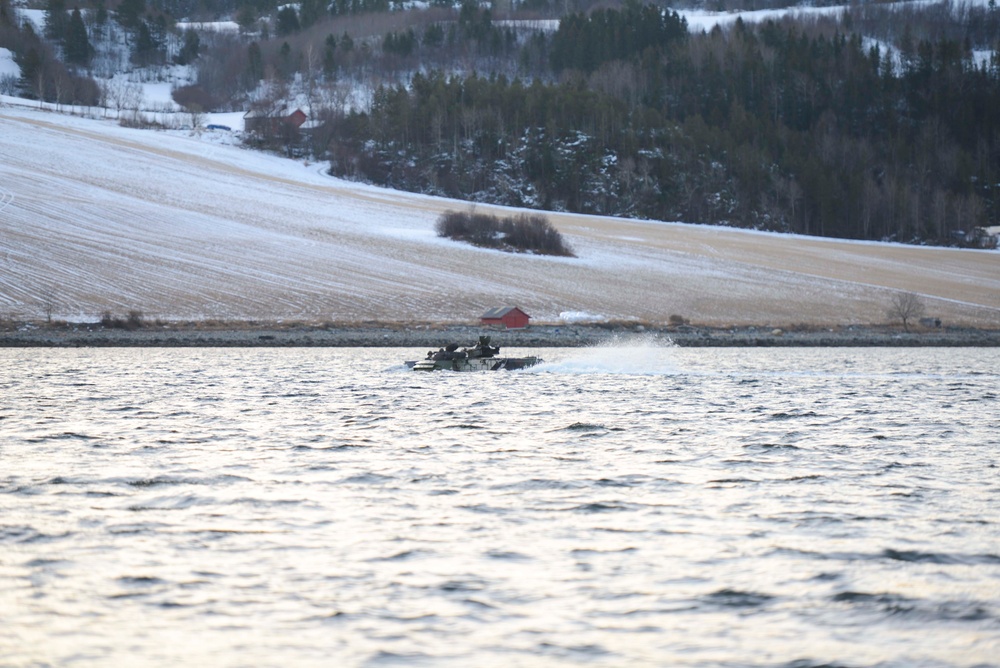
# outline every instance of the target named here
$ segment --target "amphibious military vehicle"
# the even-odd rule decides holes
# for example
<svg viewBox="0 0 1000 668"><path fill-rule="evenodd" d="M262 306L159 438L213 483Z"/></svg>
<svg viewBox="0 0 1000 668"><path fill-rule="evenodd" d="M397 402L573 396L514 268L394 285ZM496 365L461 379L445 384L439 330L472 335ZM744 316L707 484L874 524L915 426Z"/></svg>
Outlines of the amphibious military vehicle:
<svg viewBox="0 0 1000 668"><path fill-rule="evenodd" d="M406 365L417 371L434 371L445 370L465 372L472 371L481 371L514 370L533 366L543 361L541 358L533 356L525 357L500 357L500 346L491 346L491 336L480 336L477 344L471 347L461 348L456 344L451 344L436 351L429 351L425 360L406 362Z"/></svg>

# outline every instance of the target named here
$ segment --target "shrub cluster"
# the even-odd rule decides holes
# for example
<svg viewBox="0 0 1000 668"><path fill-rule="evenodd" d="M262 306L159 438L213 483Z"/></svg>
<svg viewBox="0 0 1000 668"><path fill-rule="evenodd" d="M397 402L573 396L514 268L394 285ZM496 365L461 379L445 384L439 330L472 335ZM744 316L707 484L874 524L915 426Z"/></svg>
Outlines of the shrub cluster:
<svg viewBox="0 0 1000 668"><path fill-rule="evenodd" d="M220 101L211 93L201 86L197 85L190 85L176 88L172 93L172 100L189 111L212 111L216 109L220 106Z"/></svg>
<svg viewBox="0 0 1000 668"><path fill-rule="evenodd" d="M492 215L470 212L447 211L439 217L436 228L439 236L467 242L480 247L494 248L510 252L525 252L548 255L575 257L571 250L564 242L561 235L544 216L524 214L502 218Z"/></svg>
<svg viewBox="0 0 1000 668"><path fill-rule="evenodd" d="M123 329L131 331L143 327L145 323L143 313L137 310L130 310L125 318L121 318L114 315L109 311L105 311L102 315L101 320L101 326L110 329Z"/></svg>

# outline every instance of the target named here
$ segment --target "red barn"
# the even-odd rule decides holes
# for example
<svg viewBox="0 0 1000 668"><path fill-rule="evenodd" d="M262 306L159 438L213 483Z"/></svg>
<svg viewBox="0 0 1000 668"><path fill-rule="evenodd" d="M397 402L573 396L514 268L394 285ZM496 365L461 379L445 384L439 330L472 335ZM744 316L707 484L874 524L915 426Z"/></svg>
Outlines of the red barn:
<svg viewBox="0 0 1000 668"><path fill-rule="evenodd" d="M518 307L501 307L489 310L481 316L481 324L486 325L504 326L507 329L522 329L527 327L530 319L530 316Z"/></svg>
<svg viewBox="0 0 1000 668"><path fill-rule="evenodd" d="M244 114L244 130L248 133L259 134L280 134L283 125L293 130L297 130L308 120L308 116L299 108L289 114L287 107L281 107L280 109L252 108Z"/></svg>

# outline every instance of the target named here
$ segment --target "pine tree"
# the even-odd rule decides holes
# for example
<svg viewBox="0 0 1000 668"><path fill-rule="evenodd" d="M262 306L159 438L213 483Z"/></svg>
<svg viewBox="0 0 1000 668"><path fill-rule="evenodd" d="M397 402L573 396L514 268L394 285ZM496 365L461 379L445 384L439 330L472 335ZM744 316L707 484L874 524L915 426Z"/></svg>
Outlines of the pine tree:
<svg viewBox="0 0 1000 668"><path fill-rule="evenodd" d="M262 53L258 43L255 41L248 46L246 75L248 88L255 88L264 75L264 69Z"/></svg>
<svg viewBox="0 0 1000 668"><path fill-rule="evenodd" d="M335 37L333 34L329 34L325 41L325 47L323 59L323 67L324 73L328 76L333 74L336 68L336 52L337 42Z"/></svg>
<svg viewBox="0 0 1000 668"><path fill-rule="evenodd" d="M22 53L16 54L15 61L20 68L21 76L19 83L21 89L27 97L41 99L44 95L44 70L45 64L44 57L38 48L32 46Z"/></svg>
<svg viewBox="0 0 1000 668"><path fill-rule="evenodd" d="M47 0L46 7L44 12L45 20L45 28L44 33L46 37L54 41L60 42L64 39L68 24L66 12L65 0Z"/></svg>
<svg viewBox="0 0 1000 668"><path fill-rule="evenodd" d="M114 13L116 19L122 27L131 32L139 31L144 24L142 18L146 11L145 0L122 0Z"/></svg>
<svg viewBox="0 0 1000 668"><path fill-rule="evenodd" d="M299 22L302 29L307 29L313 25L326 14L326 0L302 0L300 7L300 11Z"/></svg>
<svg viewBox="0 0 1000 668"><path fill-rule="evenodd" d="M236 17L236 21L241 33L246 33L251 31L257 21L257 17L253 7L251 4L244 4L239 10Z"/></svg>
<svg viewBox="0 0 1000 668"><path fill-rule="evenodd" d="M89 64L93 51L79 8L74 8L67 27L64 41L65 57L67 62L81 66L85 66Z"/></svg>
<svg viewBox="0 0 1000 668"><path fill-rule="evenodd" d="M189 29L184 32L184 42L176 58L176 62L181 65L189 64L198 58L200 50L200 40L197 33L193 30Z"/></svg>
<svg viewBox="0 0 1000 668"><path fill-rule="evenodd" d="M162 56L161 45L148 25L145 21L140 21L139 23L132 55L133 62L141 66L148 65L159 61Z"/></svg>
<svg viewBox="0 0 1000 668"><path fill-rule="evenodd" d="M441 24L435 23L426 28L423 35L423 44L428 47L440 47L444 41L444 30Z"/></svg>
<svg viewBox="0 0 1000 668"><path fill-rule="evenodd" d="M14 12L9 0L0 0L0 27L15 27L15 21Z"/></svg>
<svg viewBox="0 0 1000 668"><path fill-rule="evenodd" d="M277 21L276 33L279 37L298 32L300 29L300 24L298 16L294 8L290 5L286 5L278 12Z"/></svg>

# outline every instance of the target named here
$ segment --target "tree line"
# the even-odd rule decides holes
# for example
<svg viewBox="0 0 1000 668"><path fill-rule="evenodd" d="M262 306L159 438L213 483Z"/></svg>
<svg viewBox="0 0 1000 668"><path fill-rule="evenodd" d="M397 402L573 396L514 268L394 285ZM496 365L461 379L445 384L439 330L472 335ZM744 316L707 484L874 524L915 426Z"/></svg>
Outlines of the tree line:
<svg viewBox="0 0 1000 668"><path fill-rule="evenodd" d="M685 220L849 238L952 244L975 227L1000 224L997 185L1000 181L1000 70L996 52L977 63L968 41L945 34L911 40L904 51L865 42L851 27L855 17L806 21L780 20L689 35L681 19L668 11L627 3L623 9L568 16L554 33L522 40L518 57L521 63L543 62L546 68L532 78L416 73L408 84L385 85L376 91L370 108L338 118L330 152L332 172L397 187L504 204L672 220Z"/></svg>

